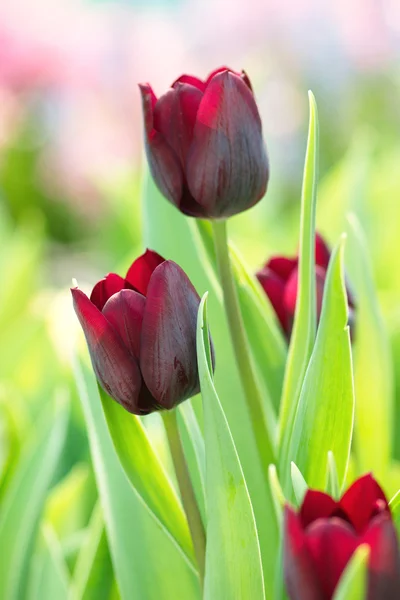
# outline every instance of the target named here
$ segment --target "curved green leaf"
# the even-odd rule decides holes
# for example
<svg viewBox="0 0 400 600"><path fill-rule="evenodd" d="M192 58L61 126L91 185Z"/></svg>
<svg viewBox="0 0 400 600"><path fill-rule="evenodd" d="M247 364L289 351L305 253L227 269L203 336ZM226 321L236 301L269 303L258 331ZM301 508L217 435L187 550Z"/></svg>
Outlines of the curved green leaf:
<svg viewBox="0 0 400 600"><path fill-rule="evenodd" d="M48 525L44 525L41 533L40 548L33 561L29 586L28 600L67 600L69 587L69 573L62 554L62 550L53 528Z"/></svg>
<svg viewBox="0 0 400 600"><path fill-rule="evenodd" d="M199 599L200 595L198 576L191 563L176 542L133 488L128 479L116 453L102 408L96 379L91 368L81 361L76 363L76 377L88 432L91 452L98 489L103 510L108 542L115 575L122 600L131 600L137 598L141 600L168 600L172 598Z"/></svg>
<svg viewBox="0 0 400 600"><path fill-rule="evenodd" d="M105 416L114 446L122 466L132 486L155 516L175 540L182 550L195 565L192 542L185 514L180 501L169 478L153 448L143 425L139 417L130 414L111 398L99 387L99 391Z"/></svg>
<svg viewBox="0 0 400 600"><path fill-rule="evenodd" d="M343 237L341 243L334 249L329 266L325 285L321 317L314 349L304 381L293 428L289 455L301 471L309 487L325 489L328 451L333 451L336 461L339 485L343 484L349 458L354 416L354 396L350 339L347 321L347 298L343 273Z"/></svg>
<svg viewBox="0 0 400 600"><path fill-rule="evenodd" d="M232 600L246 598L260 599L265 598L261 557L254 515L244 476L230 431L216 392L211 375L211 365L205 295L200 305L198 318L197 345L200 381L204 410L206 458L207 542L206 558L205 599L228 598Z"/></svg>
<svg viewBox="0 0 400 600"><path fill-rule="evenodd" d="M307 484L300 470L293 461L291 464L291 478L294 492L295 496L298 506L302 504L303 500L308 488Z"/></svg>
<svg viewBox="0 0 400 600"><path fill-rule="evenodd" d="M282 481L284 490L288 493L290 484L288 452L298 403L303 380L315 341L316 324L315 269L315 224L316 198L318 171L318 116L316 103L313 94L309 92L310 113L308 139L303 180L300 231L299 256L299 277L296 308L286 367L279 424L278 441L281 450L280 455L280 469L285 472Z"/></svg>

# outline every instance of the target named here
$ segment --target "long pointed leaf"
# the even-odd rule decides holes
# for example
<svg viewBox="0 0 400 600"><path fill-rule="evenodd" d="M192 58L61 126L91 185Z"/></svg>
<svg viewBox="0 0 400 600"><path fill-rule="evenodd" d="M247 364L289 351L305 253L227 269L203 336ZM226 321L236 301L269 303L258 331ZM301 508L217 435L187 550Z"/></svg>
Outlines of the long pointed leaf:
<svg viewBox="0 0 400 600"><path fill-rule="evenodd" d="M327 453L332 450L336 460L339 485L343 484L348 464L352 434L354 413L354 396L351 351L348 325L347 300L343 271L343 242L333 250L325 285L321 318L314 349L303 385L294 424L290 447L290 457L302 472L309 487L324 489L326 480Z"/></svg>
<svg viewBox="0 0 400 600"><path fill-rule="evenodd" d="M309 91L310 114L308 138L303 181L300 232L299 257L299 276L296 308L286 367L279 424L278 441L281 449L280 456L280 469L288 469L288 452L297 406L304 377L314 344L316 328L315 265L315 226L316 196L318 172L318 117L317 108L314 96ZM289 486L289 477L287 473L282 481L284 489L287 493Z"/></svg>
<svg viewBox="0 0 400 600"><path fill-rule="evenodd" d="M212 380L205 295L199 309L197 343L200 381L204 408L206 454L207 536L205 599L228 598L232 600L246 598L265 599L261 557L254 515L244 476L230 431Z"/></svg>
<svg viewBox="0 0 400 600"><path fill-rule="evenodd" d="M103 509L106 529L114 570L122 600L131 600L137 598L145 600L169 600L173 598L198 599L200 594L197 574L181 549L132 487L128 480L115 451L102 408L96 380L92 370L81 360L76 365L76 377L88 431L91 453L100 497Z"/></svg>
<svg viewBox="0 0 400 600"><path fill-rule="evenodd" d="M193 548L186 517L179 499L165 470L152 447L146 431L138 416L131 415L99 388L104 412L114 446L123 468L132 486L160 522L173 537L194 565Z"/></svg>

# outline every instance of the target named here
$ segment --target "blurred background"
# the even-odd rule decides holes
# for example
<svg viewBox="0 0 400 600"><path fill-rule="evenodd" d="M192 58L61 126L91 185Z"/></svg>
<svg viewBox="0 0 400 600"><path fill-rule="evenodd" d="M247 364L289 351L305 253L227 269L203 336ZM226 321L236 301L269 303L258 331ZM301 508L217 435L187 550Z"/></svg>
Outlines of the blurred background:
<svg viewBox="0 0 400 600"><path fill-rule="evenodd" d="M224 63L237 70L244 68L251 78L261 113L271 166L271 181L267 197L255 209L232 220L231 233L249 264L257 270L272 253L296 252L300 195L308 119L307 89L312 89L318 102L320 118L320 177L317 225L332 245L346 226L346 212L356 210L366 232L378 292L395 359L397 403L400 397L400 91L400 3L396 0L295 0L120 0L0 0L0 498L5 493L32 426L62 387L72 390L70 364L76 323L68 288L74 276L85 290L109 270L124 269L142 249L141 188L144 160L138 82L148 81L159 95L184 71L202 77ZM73 556L74 535L86 525L96 494L79 400L73 398L67 445L46 509L56 523L61 504L85 487L85 497L68 522L59 521L57 533ZM395 436L400 460L400 435Z"/></svg>

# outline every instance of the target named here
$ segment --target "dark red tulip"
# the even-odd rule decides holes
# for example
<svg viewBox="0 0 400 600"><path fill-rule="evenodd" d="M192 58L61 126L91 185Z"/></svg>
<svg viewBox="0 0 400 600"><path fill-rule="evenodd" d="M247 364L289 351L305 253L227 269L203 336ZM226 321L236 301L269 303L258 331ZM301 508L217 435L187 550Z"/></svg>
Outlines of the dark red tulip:
<svg viewBox="0 0 400 600"><path fill-rule="evenodd" d="M90 299L77 287L72 289L75 310L84 331L96 376L105 391L131 413L144 414L160 409L169 409L199 392L196 347L196 328L197 314L200 298L185 273L175 262L165 260L155 252L148 250L133 263L125 278L111 272L94 286Z"/></svg>
<svg viewBox="0 0 400 600"><path fill-rule="evenodd" d="M163 195L186 215L209 218L225 218L243 211L257 203L265 194L269 176L269 165L262 137L261 121L249 79L245 73L237 73L227 67L221 67L211 73L205 81L189 75L183 75L176 80L168 91L158 99L149 84L140 84L143 106L147 156L153 178Z"/></svg>
<svg viewBox="0 0 400 600"><path fill-rule="evenodd" d="M306 494L302 505L298 513L286 505L285 512L284 549L284 574L289 600L330 600L347 563L358 546L366 544L371 548L368 565L367 600L398 600L400 596L400 558L399 543L386 497L378 484L370 474L358 479L346 492L339 501L335 501L328 495L319 491L309 490Z"/></svg>
<svg viewBox="0 0 400 600"><path fill-rule="evenodd" d="M257 277L265 291L274 309L278 319L289 340L293 324L297 297L298 275L298 257L292 258L277 256L270 259L262 269L257 273ZM317 233L315 243L316 285L317 315L318 321L321 313L324 285L330 257L330 250L321 236ZM353 327L354 301L349 289L347 289L349 316L349 323L352 330Z"/></svg>

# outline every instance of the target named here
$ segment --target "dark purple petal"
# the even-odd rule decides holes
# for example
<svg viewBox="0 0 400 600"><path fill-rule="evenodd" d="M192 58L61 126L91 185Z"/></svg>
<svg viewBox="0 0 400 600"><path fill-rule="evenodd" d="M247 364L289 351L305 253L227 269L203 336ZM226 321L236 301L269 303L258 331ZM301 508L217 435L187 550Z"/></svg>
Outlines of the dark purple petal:
<svg viewBox="0 0 400 600"><path fill-rule="evenodd" d="M296 307L297 300L298 280L298 270L296 267L292 272L286 284L284 294L284 304L287 312L290 317L290 329L292 325Z"/></svg>
<svg viewBox="0 0 400 600"><path fill-rule="evenodd" d="M292 509L287 506L285 508L284 531L284 575L287 592L290 600L325 600L311 556L308 550L305 536L301 526L299 517Z"/></svg>
<svg viewBox="0 0 400 600"><path fill-rule="evenodd" d="M182 168L185 168L187 154L192 138L197 113L202 96L202 92L198 88L186 83L179 82L175 82L174 87L164 94L156 103L154 109L154 128L163 135L164 138L180 160Z"/></svg>
<svg viewBox="0 0 400 600"><path fill-rule="evenodd" d="M127 272L126 279L137 291L146 296L148 285L152 274L156 267L165 260L163 257L154 251L147 249L144 254L143 254L135 260Z"/></svg>
<svg viewBox="0 0 400 600"><path fill-rule="evenodd" d="M331 517L337 508L337 503L327 494L323 492L315 490L308 490L305 496L299 513L302 526L305 529L313 522L318 519Z"/></svg>
<svg viewBox="0 0 400 600"><path fill-rule="evenodd" d="M350 558L359 544L359 540L355 534L350 524L337 517L333 517L328 519L322 518L315 521L308 527L306 535L308 549L313 560L315 573L319 580L324 593L323 598L327 600L331 599L340 577Z"/></svg>
<svg viewBox="0 0 400 600"><path fill-rule="evenodd" d="M379 500L383 505L383 510L389 512L387 500L383 491L370 473L356 480L343 496L339 502L340 507L347 515L350 521L358 533L362 533L368 525L371 518L379 512Z"/></svg>
<svg viewBox="0 0 400 600"><path fill-rule="evenodd" d="M315 237L315 264L327 270L331 254L329 249L327 245L323 239L322 236L317 233Z"/></svg>
<svg viewBox="0 0 400 600"><path fill-rule="evenodd" d="M110 273L107 275L95 285L93 289L90 297L90 301L101 311L109 298L114 294L126 287L125 279L114 273Z"/></svg>
<svg viewBox="0 0 400 600"><path fill-rule="evenodd" d="M136 414L138 410L138 399L142 383L142 380L137 362L125 346L121 338L106 318L81 290L75 288L71 290L73 298L75 311L83 329L87 342L94 370L100 383L107 393L124 407L128 411Z"/></svg>
<svg viewBox="0 0 400 600"><path fill-rule="evenodd" d="M154 125L154 109L157 100L151 88L148 84L142 84L139 86L141 92L144 117L146 146L146 152L151 173L158 187L163 195L174 204L178 207L181 199L184 177L180 161L177 155L161 133L155 130Z"/></svg>
<svg viewBox="0 0 400 600"><path fill-rule="evenodd" d="M266 266L284 281L287 281L294 270L297 269L298 263L298 258L291 258L276 256L269 260Z"/></svg>
<svg viewBox="0 0 400 600"><path fill-rule="evenodd" d="M137 292L132 290L122 290L110 298L105 305L103 310L103 314L119 334L126 347L135 358L139 361L140 349L140 339L144 312L146 300L144 296Z"/></svg>
<svg viewBox="0 0 400 600"><path fill-rule="evenodd" d="M369 544L370 548L368 590L367 600L398 600L400 597L400 559L399 542L393 522L388 514L384 513L374 518L370 526L366 531L363 537L363 543Z"/></svg>
<svg viewBox="0 0 400 600"><path fill-rule="evenodd" d="M163 408L168 409L199 392L199 388L196 348L196 328L197 314L200 298L183 270L173 261L165 261L155 269L149 284L142 328L140 363L141 371L145 382L152 395Z"/></svg>
<svg viewBox="0 0 400 600"><path fill-rule="evenodd" d="M188 84L197 88L203 93L206 87L206 83L198 78L194 76L184 74L175 80L171 87L175 87L176 83L181 83Z"/></svg>
<svg viewBox="0 0 400 600"><path fill-rule="evenodd" d="M188 157L186 174L189 190L198 203L202 205L211 217L227 217L247 209L254 205L265 193L269 176L268 162L262 138L261 123L257 107L253 95L241 77L229 71L223 71L213 76L201 100L194 129L193 140Z"/></svg>
<svg viewBox="0 0 400 600"><path fill-rule="evenodd" d="M257 273L257 277L267 295L284 331L288 334L287 328L288 322L286 309L283 302L284 284L280 278L268 268L265 268Z"/></svg>

